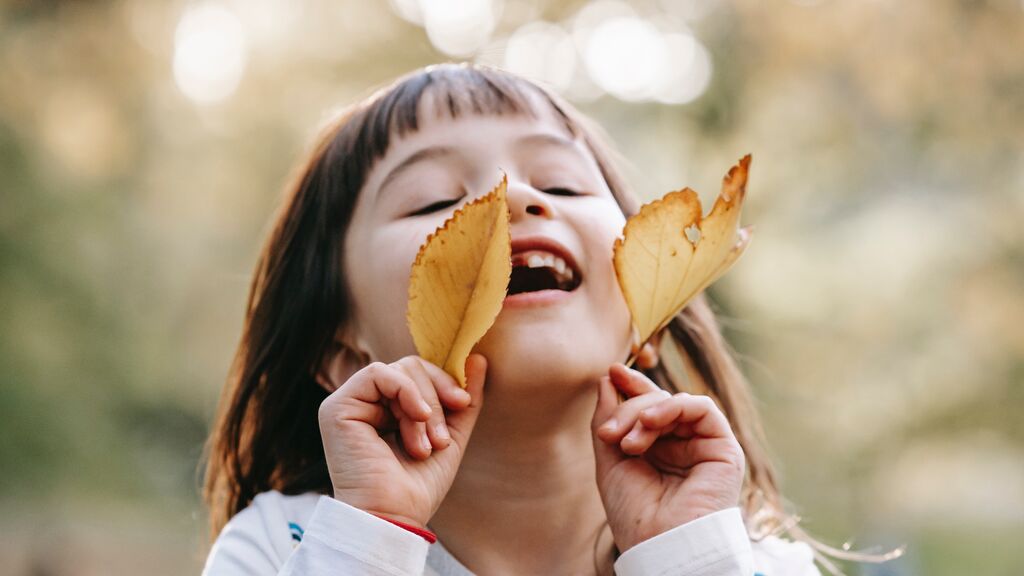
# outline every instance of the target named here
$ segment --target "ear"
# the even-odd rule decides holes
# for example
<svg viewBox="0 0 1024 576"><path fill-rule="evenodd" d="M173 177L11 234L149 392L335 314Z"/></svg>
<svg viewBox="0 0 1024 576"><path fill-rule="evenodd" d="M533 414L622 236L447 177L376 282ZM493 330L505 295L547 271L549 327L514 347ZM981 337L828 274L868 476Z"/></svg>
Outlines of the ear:
<svg viewBox="0 0 1024 576"><path fill-rule="evenodd" d="M370 363L370 356L359 343L351 344L340 329L322 358L318 370L314 376L317 383L329 393L332 393L351 377L355 373Z"/></svg>
<svg viewBox="0 0 1024 576"><path fill-rule="evenodd" d="M664 329L655 333L641 349L637 356L636 363L640 369L645 370L653 368L657 366L660 360L659 349L660 351L660 342Z"/></svg>

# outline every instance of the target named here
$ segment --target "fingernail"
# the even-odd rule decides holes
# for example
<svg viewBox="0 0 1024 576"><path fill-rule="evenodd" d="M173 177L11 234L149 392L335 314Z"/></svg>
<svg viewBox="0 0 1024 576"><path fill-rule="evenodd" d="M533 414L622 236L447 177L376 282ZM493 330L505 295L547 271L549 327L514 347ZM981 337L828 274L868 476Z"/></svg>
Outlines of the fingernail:
<svg viewBox="0 0 1024 576"><path fill-rule="evenodd" d="M638 432L635 429L631 431L625 436L624 441L628 441L633 442L637 440L638 440L639 436Z"/></svg>
<svg viewBox="0 0 1024 576"><path fill-rule="evenodd" d="M430 441L425 432L421 437L421 446L425 451L430 452L432 448Z"/></svg>
<svg viewBox="0 0 1024 576"><path fill-rule="evenodd" d="M454 393L460 400L470 400L471 398L470 394L465 390L461 388L457 388Z"/></svg>
<svg viewBox="0 0 1024 576"><path fill-rule="evenodd" d="M447 427L444 423L438 423L434 428L437 436L442 439L449 439L450 437Z"/></svg>
<svg viewBox="0 0 1024 576"><path fill-rule="evenodd" d="M421 408L423 411L429 414L433 411L432 410L429 404L422 400L420 402Z"/></svg>
<svg viewBox="0 0 1024 576"><path fill-rule="evenodd" d="M601 426L601 430L604 431L610 432L618 428L619 425L616 419L611 419Z"/></svg>

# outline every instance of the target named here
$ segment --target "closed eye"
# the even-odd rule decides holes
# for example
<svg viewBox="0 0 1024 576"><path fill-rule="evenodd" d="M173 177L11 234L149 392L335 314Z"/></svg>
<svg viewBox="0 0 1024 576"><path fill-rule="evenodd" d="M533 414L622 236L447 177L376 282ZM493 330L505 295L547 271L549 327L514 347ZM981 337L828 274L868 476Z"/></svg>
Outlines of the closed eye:
<svg viewBox="0 0 1024 576"><path fill-rule="evenodd" d="M462 199L461 197L455 199L438 201L423 207L407 215L407 217L412 217L424 215L444 209L458 203Z"/></svg>
<svg viewBox="0 0 1024 576"><path fill-rule="evenodd" d="M582 194L574 190L568 188L558 187L551 188L546 188L542 190L549 194L561 196L578 196Z"/></svg>

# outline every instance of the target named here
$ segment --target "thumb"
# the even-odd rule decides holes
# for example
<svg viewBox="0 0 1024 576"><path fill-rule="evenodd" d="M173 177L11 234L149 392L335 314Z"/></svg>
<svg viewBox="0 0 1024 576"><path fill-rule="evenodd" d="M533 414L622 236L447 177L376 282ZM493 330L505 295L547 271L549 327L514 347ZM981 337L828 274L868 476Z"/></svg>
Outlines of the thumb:
<svg viewBox="0 0 1024 576"><path fill-rule="evenodd" d="M447 416L447 423L452 437L460 446L465 447L476 423L482 407L484 396L484 384L486 379L487 361L484 356L474 353L467 358L465 369L467 385L466 390L470 395L471 399L469 405L462 409L451 413Z"/></svg>
<svg viewBox="0 0 1024 576"><path fill-rule="evenodd" d="M597 477L599 482L615 464L626 458L625 454L620 451L617 444L610 445L600 438L597 433L598 429L612 416L618 404L618 394L609 377L604 375L599 381L597 402L591 424L595 456Z"/></svg>

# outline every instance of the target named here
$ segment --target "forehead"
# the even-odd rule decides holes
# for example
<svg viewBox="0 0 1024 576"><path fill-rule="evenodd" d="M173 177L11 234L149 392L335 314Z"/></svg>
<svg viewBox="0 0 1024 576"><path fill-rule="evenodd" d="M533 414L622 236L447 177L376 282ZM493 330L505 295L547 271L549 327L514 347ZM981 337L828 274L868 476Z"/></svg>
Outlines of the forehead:
<svg viewBox="0 0 1024 576"><path fill-rule="evenodd" d="M527 98L528 108L505 110L460 111L452 113L448 94L426 91L417 105L417 126L415 130L394 136L384 156L406 153L409 149L445 142L456 144L462 142L470 145L493 138L512 137L517 135L543 133L560 136L567 140L576 140L576 136L569 128L564 120L549 103L540 96L531 94Z"/></svg>

